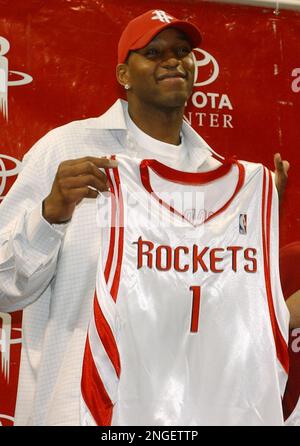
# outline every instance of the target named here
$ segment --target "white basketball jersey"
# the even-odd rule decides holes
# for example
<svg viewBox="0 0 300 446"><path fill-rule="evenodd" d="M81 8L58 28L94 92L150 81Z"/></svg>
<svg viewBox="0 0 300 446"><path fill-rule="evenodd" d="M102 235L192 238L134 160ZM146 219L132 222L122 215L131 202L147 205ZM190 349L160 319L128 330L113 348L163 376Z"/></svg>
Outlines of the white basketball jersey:
<svg viewBox="0 0 300 446"><path fill-rule="evenodd" d="M138 426L249 425L283 425L281 397L285 386L288 368L288 313L281 291L278 268L278 230L276 190L270 172L260 164L232 161L227 161L214 171L202 173L190 173L174 170L154 160L139 160L120 155L118 168L105 170L110 182L112 196L101 196L99 204L99 230L102 236L93 313L87 338L82 375L82 423L92 425Z"/></svg>

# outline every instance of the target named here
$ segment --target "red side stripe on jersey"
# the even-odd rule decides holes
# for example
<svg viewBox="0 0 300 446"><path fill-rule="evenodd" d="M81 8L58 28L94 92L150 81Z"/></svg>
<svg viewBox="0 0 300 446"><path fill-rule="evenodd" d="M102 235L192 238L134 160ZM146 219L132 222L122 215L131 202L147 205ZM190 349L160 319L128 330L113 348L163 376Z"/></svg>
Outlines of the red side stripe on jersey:
<svg viewBox="0 0 300 446"><path fill-rule="evenodd" d="M109 247L104 272L104 277L107 284L112 272L112 267L114 256L117 255L117 260L111 290L112 297L116 302L119 286L123 251L124 225L122 192L120 186L120 179L117 169L113 169L114 181L112 180L111 170L106 169L106 174L110 185L111 195L111 223ZM91 352L89 340L89 336L87 336L83 364L81 385L83 398L87 406L97 425L102 426L111 425L113 409L113 404L109 397L98 371ZM121 369L119 352L116 343L112 330L103 313L97 295L95 291L93 311L96 329L104 349L113 366L117 376L119 379ZM116 225L118 225L119 233L117 245L117 249L115 249L116 237ZM119 218L117 222L117 210Z"/></svg>
<svg viewBox="0 0 300 446"><path fill-rule="evenodd" d="M108 180L110 186L111 198L111 223L110 236L110 240L107 258L104 273L104 275L106 283L108 282L110 275L113 258L114 249L115 243L115 235L116 229L115 231L116 223L116 194L109 170L110 169L105 169L105 170Z"/></svg>
<svg viewBox="0 0 300 446"><path fill-rule="evenodd" d="M114 336L108 323L104 316L98 301L96 293L95 292L94 303L94 311L95 323L97 330L99 336L107 354L111 361L117 374L118 378L120 377L120 370L121 370L119 353Z"/></svg>
<svg viewBox="0 0 300 446"><path fill-rule="evenodd" d="M119 231L118 246L118 250L116 268L113 281L112 286L110 291L113 299L116 303L120 281L122 262L123 253L124 237L124 209L123 198L118 170L117 167L113 169L114 178L116 183L118 200L119 212Z"/></svg>
<svg viewBox="0 0 300 446"><path fill-rule="evenodd" d="M87 337L85 349L81 385L81 389L83 398L90 412L98 426L110 426L112 418L113 405L106 391L102 381L99 375L94 362L91 351L88 338Z"/></svg>
<svg viewBox="0 0 300 446"><path fill-rule="evenodd" d="M269 184L266 201L266 183L267 182L265 169L264 168L263 186L262 209L262 230L263 250L264 268L267 297L273 335L275 342L277 357L285 371L288 373L289 367L289 363L288 348L279 328L274 307L271 284L270 263L270 233L271 227L270 222L271 218L272 196L272 179L269 171Z"/></svg>
<svg viewBox="0 0 300 446"><path fill-rule="evenodd" d="M269 274L270 272L270 234L271 230L270 226L271 216L272 201L273 193L272 180L270 171L268 169L268 190L267 195L268 199L267 203L266 220L266 227L267 225L266 232L266 247L268 255L267 256L267 260L269 268L268 267Z"/></svg>

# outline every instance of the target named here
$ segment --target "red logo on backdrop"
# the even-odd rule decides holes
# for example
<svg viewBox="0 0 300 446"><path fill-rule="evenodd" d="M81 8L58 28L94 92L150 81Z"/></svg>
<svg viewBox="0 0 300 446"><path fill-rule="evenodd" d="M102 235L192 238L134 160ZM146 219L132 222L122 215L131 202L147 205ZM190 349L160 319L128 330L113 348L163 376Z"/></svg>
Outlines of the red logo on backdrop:
<svg viewBox="0 0 300 446"><path fill-rule="evenodd" d="M14 413L17 388L20 356L22 339L21 334L21 328L22 312L18 312L10 314L0 312L0 401L0 425L7 426L13 425L14 421L13 417ZM0 154L0 204L12 184L20 170L21 166L21 162L15 158L4 154Z"/></svg>
<svg viewBox="0 0 300 446"><path fill-rule="evenodd" d="M0 36L0 110L7 121L8 119L8 86L17 86L24 85L29 83L33 80L31 76L27 74L22 72L9 70L9 65L8 58L4 56L9 52L10 46L9 41L3 37ZM12 80L8 80L9 75L12 75L16 78Z"/></svg>
<svg viewBox="0 0 300 446"><path fill-rule="evenodd" d="M220 127L228 129L232 129L233 125L231 112L233 109L229 96L225 93L207 90L214 90L207 86L215 82L220 73L219 65L215 57L203 49L196 48L193 50L193 54L195 65L195 69L194 90L191 99L193 107L193 111L188 111L185 117L194 128L207 126L208 127ZM201 88L205 86L205 91Z"/></svg>
<svg viewBox="0 0 300 446"><path fill-rule="evenodd" d="M19 364L22 340L22 330L21 326L22 320L22 312L17 312L10 314L0 312L0 386L1 390L0 405L0 425L8 426L13 425L14 421L13 415L14 415L16 391L17 391Z"/></svg>
<svg viewBox="0 0 300 446"><path fill-rule="evenodd" d="M220 70L219 65L217 61L213 56L203 49L195 48L193 51L194 60L195 64L195 73L194 86L197 87L211 84L218 78Z"/></svg>
<svg viewBox="0 0 300 446"><path fill-rule="evenodd" d="M20 170L21 166L21 161L17 160L17 159L10 156L6 155L0 153L0 204L3 199L5 195L15 179Z"/></svg>

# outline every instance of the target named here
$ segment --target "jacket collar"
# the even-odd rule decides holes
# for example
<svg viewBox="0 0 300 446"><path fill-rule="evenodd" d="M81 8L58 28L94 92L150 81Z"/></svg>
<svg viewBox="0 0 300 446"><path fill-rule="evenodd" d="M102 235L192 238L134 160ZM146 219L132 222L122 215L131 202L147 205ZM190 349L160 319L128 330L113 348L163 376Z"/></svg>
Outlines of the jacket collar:
<svg viewBox="0 0 300 446"><path fill-rule="evenodd" d="M98 117L94 118L87 119L85 126L86 128L90 128L110 130L127 130L127 126L125 120L124 109L127 105L126 101L122 100L123 99L118 99L105 113Z"/></svg>

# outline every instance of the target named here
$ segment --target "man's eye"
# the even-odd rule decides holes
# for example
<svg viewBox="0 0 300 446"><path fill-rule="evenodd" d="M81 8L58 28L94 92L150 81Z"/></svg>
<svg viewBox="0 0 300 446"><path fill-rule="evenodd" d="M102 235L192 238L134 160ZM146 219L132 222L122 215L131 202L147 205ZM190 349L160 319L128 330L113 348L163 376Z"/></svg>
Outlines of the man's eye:
<svg viewBox="0 0 300 446"><path fill-rule="evenodd" d="M154 57L159 55L159 50L158 50L155 48L151 48L147 49L147 50L145 55L148 57Z"/></svg>
<svg viewBox="0 0 300 446"><path fill-rule="evenodd" d="M182 48L178 48L177 52L179 56L184 56L188 55L191 51L191 48L187 47L180 47Z"/></svg>

